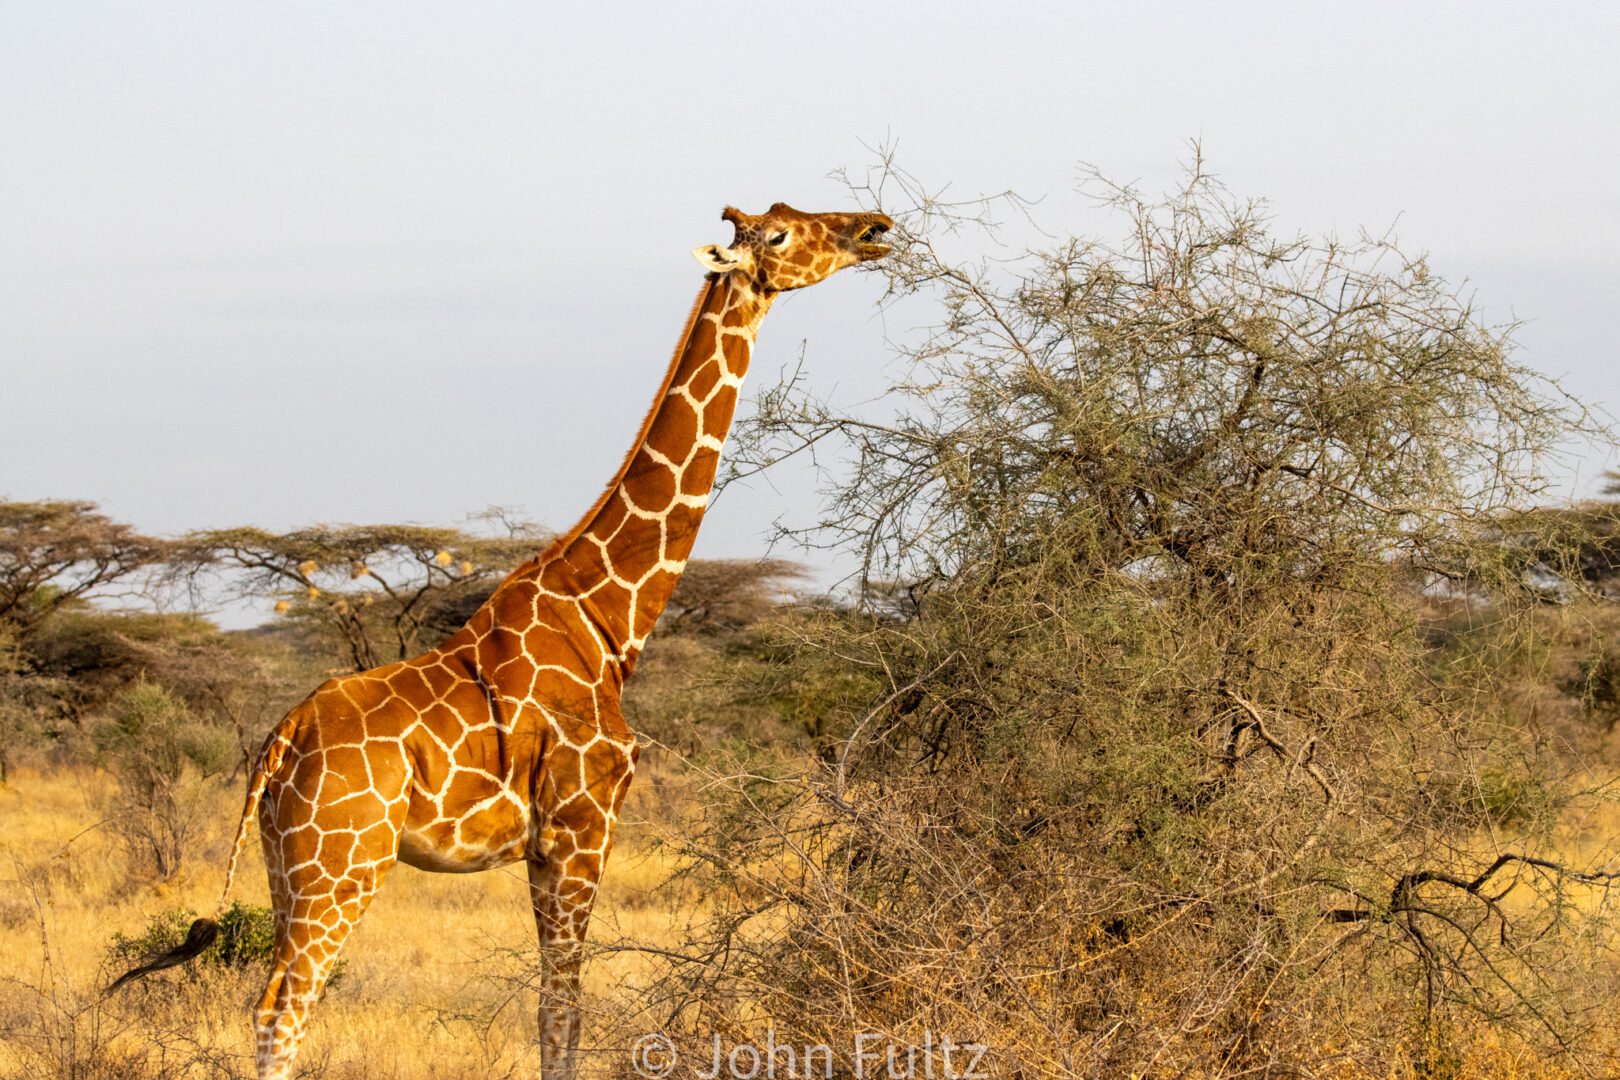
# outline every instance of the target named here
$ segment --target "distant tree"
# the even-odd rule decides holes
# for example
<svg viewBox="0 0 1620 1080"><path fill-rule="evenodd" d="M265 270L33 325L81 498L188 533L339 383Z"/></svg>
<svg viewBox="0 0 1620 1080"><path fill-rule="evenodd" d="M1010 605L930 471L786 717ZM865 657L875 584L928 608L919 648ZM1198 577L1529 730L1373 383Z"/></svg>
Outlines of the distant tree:
<svg viewBox="0 0 1620 1080"><path fill-rule="evenodd" d="M192 533L170 545L170 576L203 594L217 591L230 598L264 601L280 613L311 620L335 637L346 661L357 671L410 656L433 644L457 624L449 623L471 598L486 596L510 570L544 544L547 535L532 527L510 527L505 536L482 536L455 529L404 525L319 525L282 534L249 527Z"/></svg>
<svg viewBox="0 0 1620 1080"><path fill-rule="evenodd" d="M661 618L660 627L670 632L704 634L730 634L752 625L790 596L790 587L807 579L804 569L793 562L777 559L719 559L691 561L685 569Z"/></svg>
<svg viewBox="0 0 1620 1080"><path fill-rule="evenodd" d="M1576 578L1609 597L1620 591L1620 474L1607 472L1601 498L1582 501L1566 506L1544 506L1513 518L1503 529L1511 545L1545 576Z"/></svg>
<svg viewBox="0 0 1620 1080"><path fill-rule="evenodd" d="M0 787L8 781L16 749L32 742L39 726L38 713L26 699L27 685L24 678L23 662L13 628L0 623Z"/></svg>
<svg viewBox="0 0 1620 1080"><path fill-rule="evenodd" d="M18 752L39 745L51 730L74 712L69 703L78 688L40 667L37 647L45 628L56 614L84 605L90 596L107 594L117 586L130 584L162 556L162 544L98 512L94 503L82 501L0 501L0 784L5 781Z"/></svg>
<svg viewBox="0 0 1620 1080"><path fill-rule="evenodd" d="M168 683L161 675L173 667L172 656L201 648L205 642L217 642L225 636L219 628L198 615L141 611L104 611L82 602L62 606L30 636L23 651L28 671L36 678L55 681L71 689L63 698L64 705L76 718L99 708L146 673Z"/></svg>
<svg viewBox="0 0 1620 1080"><path fill-rule="evenodd" d="M98 512L95 503L83 501L0 502L0 620L26 635L62 605L106 590L156 562L164 552L161 544Z"/></svg>
<svg viewBox="0 0 1620 1080"><path fill-rule="evenodd" d="M310 681L312 675L305 651L275 637L225 631L197 614L128 611L108 612L83 604L64 607L38 629L28 642L29 684L38 699L49 684L53 709L75 728L140 679L157 682L180 698L197 716L237 731L244 763L261 739L263 732Z"/></svg>

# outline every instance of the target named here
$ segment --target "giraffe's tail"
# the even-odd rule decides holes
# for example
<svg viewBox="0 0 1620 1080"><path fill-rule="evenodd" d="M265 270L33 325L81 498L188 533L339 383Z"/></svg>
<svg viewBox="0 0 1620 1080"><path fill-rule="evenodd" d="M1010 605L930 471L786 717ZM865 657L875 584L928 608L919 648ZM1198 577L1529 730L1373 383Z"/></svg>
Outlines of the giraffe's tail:
<svg viewBox="0 0 1620 1080"><path fill-rule="evenodd" d="M204 952L216 939L240 857L249 836L259 804L270 780L281 766L296 726L299 710L294 709L273 730L258 754L234 844L227 866L221 895L213 917L197 918L189 928L186 939L179 945L127 971L107 987L105 993L110 994L129 982L154 972L186 963Z"/></svg>
<svg viewBox="0 0 1620 1080"><path fill-rule="evenodd" d="M156 971L183 964L199 955L213 943L218 934L218 919L199 918L193 922L184 941L179 945L126 972L107 987L105 993L111 994L127 983Z"/></svg>

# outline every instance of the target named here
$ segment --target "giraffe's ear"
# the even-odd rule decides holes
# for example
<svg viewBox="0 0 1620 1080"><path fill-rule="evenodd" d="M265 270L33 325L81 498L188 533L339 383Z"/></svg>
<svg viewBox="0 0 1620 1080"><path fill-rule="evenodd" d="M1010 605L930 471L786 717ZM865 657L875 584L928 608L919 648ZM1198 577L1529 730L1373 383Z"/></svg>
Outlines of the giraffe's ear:
<svg viewBox="0 0 1620 1080"><path fill-rule="evenodd" d="M751 266L752 258L746 250L711 244L697 247L691 250L694 257L707 271L722 274Z"/></svg>

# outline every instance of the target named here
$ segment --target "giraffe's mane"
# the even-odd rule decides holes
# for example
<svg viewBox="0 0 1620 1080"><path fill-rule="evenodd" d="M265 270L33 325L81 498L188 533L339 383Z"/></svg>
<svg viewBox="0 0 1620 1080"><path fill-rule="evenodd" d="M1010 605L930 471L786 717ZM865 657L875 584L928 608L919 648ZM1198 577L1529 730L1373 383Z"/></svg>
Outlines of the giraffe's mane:
<svg viewBox="0 0 1620 1080"><path fill-rule="evenodd" d="M522 575L558 557L587 530L619 488L638 452L648 437L655 419L674 382L702 312L715 291L723 287L719 274L709 274L694 302L663 379L621 464L600 495L573 527L553 540L541 553L512 572L508 580Z"/></svg>

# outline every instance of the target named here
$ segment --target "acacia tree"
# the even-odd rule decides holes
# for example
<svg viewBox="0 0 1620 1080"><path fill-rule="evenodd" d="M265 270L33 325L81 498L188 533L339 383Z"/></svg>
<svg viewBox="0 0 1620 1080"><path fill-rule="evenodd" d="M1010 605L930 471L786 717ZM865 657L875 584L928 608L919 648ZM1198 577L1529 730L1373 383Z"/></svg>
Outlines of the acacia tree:
<svg viewBox="0 0 1620 1080"><path fill-rule="evenodd" d="M850 1031L981 1031L998 1045L997 1075L1309 1075L1329 1052L1372 1074L1439 1067L1465 1023L1487 1024L1576 1062L1591 1061L1608 997L1582 989L1581 932L1598 907L1569 897L1612 880L1611 867L1570 865L1556 856L1559 815L1590 798L1576 757L1589 733L1558 721L1560 703L1530 696L1548 617L1523 552L1569 582L1575 553L1529 513L1544 486L1537 459L1585 419L1579 407L1514 357L1509 327L1487 326L1463 296L1391 240L1276 236L1261 204L1233 198L1195 162L1182 185L1159 199L1093 177L1089 187L1122 222L1120 242L1060 236L1044 249L966 263L948 249L987 209L947 206L891 168L856 193L897 218L895 255L881 264L893 302L933 307L930 329L900 346L907 372L888 417L837 409L787 384L765 392L730 461L741 473L829 445L827 515L793 535L856 556L862 582L908 599L861 618L839 612L800 640L804 663L844 663L868 691L827 705L841 741L814 764L709 761L711 791L733 794L694 849L698 867L715 867L716 941L672 961L670 1010L737 1033L760 1008L795 1042L839 1044Z"/></svg>
<svg viewBox="0 0 1620 1080"><path fill-rule="evenodd" d="M0 501L0 784L5 782L15 748L39 740L60 709L66 686L41 670L36 648L41 629L50 617L93 596L105 594L132 583L161 556L162 544L98 512L94 503L82 501Z"/></svg>
<svg viewBox="0 0 1620 1080"><path fill-rule="evenodd" d="M105 590L128 579L160 558L163 545L98 512L95 503L83 501L0 502L0 620L25 636L63 605Z"/></svg>
<svg viewBox="0 0 1620 1080"><path fill-rule="evenodd" d="M455 529L407 525L319 526L280 533L249 527L191 533L170 546L171 576L201 594L267 602L279 613L310 619L337 639L348 662L358 671L411 656L455 628L469 598L482 599L516 564L535 553L547 537L532 526L510 526L504 536L481 536Z"/></svg>

